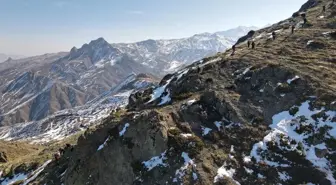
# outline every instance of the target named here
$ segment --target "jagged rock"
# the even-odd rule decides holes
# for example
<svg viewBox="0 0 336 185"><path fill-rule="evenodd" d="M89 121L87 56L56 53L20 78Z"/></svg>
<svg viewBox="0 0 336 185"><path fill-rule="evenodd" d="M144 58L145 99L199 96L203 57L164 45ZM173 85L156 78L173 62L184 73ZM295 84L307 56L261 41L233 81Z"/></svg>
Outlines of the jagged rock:
<svg viewBox="0 0 336 185"><path fill-rule="evenodd" d="M7 156L5 152L0 152L0 163L4 163L8 162Z"/></svg>

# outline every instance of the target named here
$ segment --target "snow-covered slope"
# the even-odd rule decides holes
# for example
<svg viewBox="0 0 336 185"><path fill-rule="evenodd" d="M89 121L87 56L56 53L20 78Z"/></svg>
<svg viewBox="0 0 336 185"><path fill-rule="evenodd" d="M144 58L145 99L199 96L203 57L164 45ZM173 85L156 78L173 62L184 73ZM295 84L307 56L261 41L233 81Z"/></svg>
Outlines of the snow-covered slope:
<svg viewBox="0 0 336 185"><path fill-rule="evenodd" d="M40 120L36 120L28 122L19 123L14 125L0 127L0 139L9 140L25 140L33 142L48 142L54 140L60 140L90 126L101 123L101 120L109 116L112 110L124 107L128 104L129 95L133 92L156 84L156 81L151 76L144 74L134 75L136 74L131 74L115 87L96 98L90 101L84 105L69 109L62 110L55 113Z"/></svg>

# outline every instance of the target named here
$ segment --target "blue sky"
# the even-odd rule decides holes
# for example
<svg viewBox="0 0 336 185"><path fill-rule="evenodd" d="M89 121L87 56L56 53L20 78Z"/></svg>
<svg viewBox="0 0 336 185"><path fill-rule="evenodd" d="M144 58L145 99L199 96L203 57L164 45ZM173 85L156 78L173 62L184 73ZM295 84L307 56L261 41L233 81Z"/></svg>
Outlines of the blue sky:
<svg viewBox="0 0 336 185"><path fill-rule="evenodd" d="M131 42L143 40L151 38L155 39L168 38L177 38L190 36L197 33L221 31L239 26L263 26L287 18L303 4L307 0L0 0L0 53L31 55L42 54L48 52L69 51L73 45L78 47L83 44L99 37L103 37L110 42Z"/></svg>

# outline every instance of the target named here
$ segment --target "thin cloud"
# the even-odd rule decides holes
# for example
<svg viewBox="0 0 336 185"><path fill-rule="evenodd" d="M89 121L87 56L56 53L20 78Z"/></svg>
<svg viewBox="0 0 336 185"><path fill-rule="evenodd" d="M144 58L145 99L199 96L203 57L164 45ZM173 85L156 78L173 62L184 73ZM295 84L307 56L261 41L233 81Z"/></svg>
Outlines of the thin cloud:
<svg viewBox="0 0 336 185"><path fill-rule="evenodd" d="M128 14L139 15L145 14L144 13L144 12L139 10L133 10L125 12Z"/></svg>

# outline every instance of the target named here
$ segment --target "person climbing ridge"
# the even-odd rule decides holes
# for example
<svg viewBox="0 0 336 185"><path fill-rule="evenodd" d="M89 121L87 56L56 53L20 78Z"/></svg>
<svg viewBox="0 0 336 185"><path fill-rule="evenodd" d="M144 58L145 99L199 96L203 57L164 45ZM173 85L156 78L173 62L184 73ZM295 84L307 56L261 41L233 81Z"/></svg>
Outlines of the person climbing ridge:
<svg viewBox="0 0 336 185"><path fill-rule="evenodd" d="M275 40L276 36L276 34L273 30L272 35L273 40Z"/></svg>
<svg viewBox="0 0 336 185"><path fill-rule="evenodd" d="M291 33L294 34L294 32L295 26L293 24L291 27Z"/></svg>
<svg viewBox="0 0 336 185"><path fill-rule="evenodd" d="M249 39L247 43L248 47L249 49L251 44L250 40Z"/></svg>
<svg viewBox="0 0 336 185"><path fill-rule="evenodd" d="M253 40L251 45L252 47L252 49L255 49L255 42Z"/></svg>
<svg viewBox="0 0 336 185"><path fill-rule="evenodd" d="M307 23L307 18L305 16L303 20L304 21L303 25L306 25Z"/></svg>
<svg viewBox="0 0 336 185"><path fill-rule="evenodd" d="M326 10L326 6L324 4L323 6L323 12L327 11Z"/></svg>

